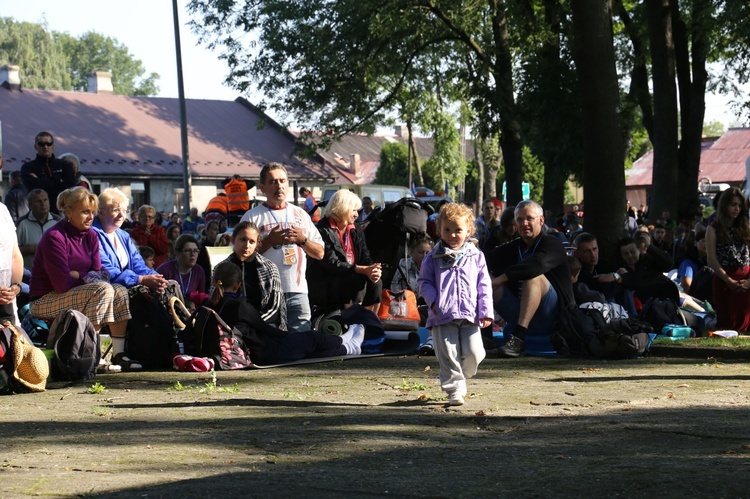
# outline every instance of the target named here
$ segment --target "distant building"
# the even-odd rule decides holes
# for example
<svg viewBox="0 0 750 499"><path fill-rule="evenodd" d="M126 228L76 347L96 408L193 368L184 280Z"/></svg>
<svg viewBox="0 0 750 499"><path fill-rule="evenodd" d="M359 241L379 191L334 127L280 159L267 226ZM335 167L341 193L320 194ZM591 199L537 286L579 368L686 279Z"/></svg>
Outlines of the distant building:
<svg viewBox="0 0 750 499"><path fill-rule="evenodd" d="M132 197L133 205L151 204L161 211L183 210L183 176L178 99L122 96L112 93L109 73L92 73L88 92L48 91L25 89L18 82L18 66L2 66L0 70L0 117L2 123L2 148L6 172L17 170L34 156L33 140L38 131L48 131L55 136L55 154L74 152L81 160L81 171L89 178L96 193L110 186L117 186ZM242 97L232 101L186 99L189 136L189 156L192 178L192 204L201 210L216 193L221 179L234 174L257 180L263 163L274 161L284 164L289 171L290 181L320 185L337 181L340 172L319 156L308 159L295 158L292 153L297 138Z"/></svg>
<svg viewBox="0 0 750 499"><path fill-rule="evenodd" d="M719 138L707 138L703 140L702 146L699 178L708 177L712 183L725 183L731 186L742 187L746 177L746 162L750 156L750 128L731 128ZM626 171L626 195L632 206L637 207L643 204L647 206L652 184L653 166L653 149L645 154L634 163L632 168Z"/></svg>

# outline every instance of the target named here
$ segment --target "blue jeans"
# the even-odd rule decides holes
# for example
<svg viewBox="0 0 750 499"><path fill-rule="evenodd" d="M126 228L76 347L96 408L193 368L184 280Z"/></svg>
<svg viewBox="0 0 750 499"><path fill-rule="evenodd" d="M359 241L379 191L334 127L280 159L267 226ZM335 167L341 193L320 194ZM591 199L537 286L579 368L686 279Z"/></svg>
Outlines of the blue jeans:
<svg viewBox="0 0 750 499"><path fill-rule="evenodd" d="M285 293L287 314L287 326L289 331L295 330L299 332L306 331L311 329L311 312L308 294L304 293Z"/></svg>
<svg viewBox="0 0 750 499"><path fill-rule="evenodd" d="M544 336L549 337L552 333L555 320L559 309L558 304L558 296L556 291L551 284L547 293L543 296L539 306L530 323L527 329L527 334L533 336ZM495 308L498 313L507 323L506 330L512 334L515 330L515 326L517 325L520 311L520 299L509 286L505 286L503 291L502 298L494 304Z"/></svg>

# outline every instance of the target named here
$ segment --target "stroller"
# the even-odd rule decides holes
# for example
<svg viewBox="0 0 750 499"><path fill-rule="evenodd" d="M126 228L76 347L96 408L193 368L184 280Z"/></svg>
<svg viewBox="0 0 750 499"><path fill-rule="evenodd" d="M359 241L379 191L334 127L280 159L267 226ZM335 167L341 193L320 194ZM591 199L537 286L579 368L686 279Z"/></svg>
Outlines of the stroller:
<svg viewBox="0 0 750 499"><path fill-rule="evenodd" d="M383 270L382 277L385 288L389 287L396 272L400 260L407 257L410 243L415 237L426 234L426 225L429 215L435 212L431 205L417 198L403 198L398 201L388 204L382 208L377 208L368 218L365 230L366 243L373 261L383 263Z"/></svg>
<svg viewBox="0 0 750 499"><path fill-rule="evenodd" d="M382 278L384 289L389 287L397 270L400 259L408 256L408 248L411 240L419 235L425 235L427 218L434 210L429 204L416 198L403 198L398 201L387 204L384 208L377 207L366 221L364 231L368 249L373 260L382 263ZM313 328L325 331L326 325L332 319L336 320L341 310L320 310L313 313ZM326 205L328 201L321 201L313 209Z"/></svg>

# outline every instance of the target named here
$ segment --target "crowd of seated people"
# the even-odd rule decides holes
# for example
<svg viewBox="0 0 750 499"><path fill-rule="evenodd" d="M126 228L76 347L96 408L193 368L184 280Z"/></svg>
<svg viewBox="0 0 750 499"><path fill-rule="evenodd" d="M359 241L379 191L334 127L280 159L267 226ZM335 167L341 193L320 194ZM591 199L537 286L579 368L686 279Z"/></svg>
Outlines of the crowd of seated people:
<svg viewBox="0 0 750 499"><path fill-rule="evenodd" d="M358 304L377 312L383 291L382 264L397 266L390 289L411 289L419 297L420 264L440 239L420 238L411 245L409 255L400 262L375 262L370 256L360 219L363 203L352 191L340 190L331 198L324 216L314 225L286 203L286 171L276 163L265 166L259 186L269 202L247 211L243 221L228 229L220 216L204 220L194 208L186 215L161 213L145 204L130 212L128 196L116 188L105 189L98 197L82 185L67 187L53 201L42 188L31 189L28 195L28 212L17 221L17 246L29 272L30 313L49 322L62 310L77 309L89 318L97 331L106 329L112 337L112 364L126 370L139 369L139 363L125 352L125 337L129 318L128 289L140 285L161 294L172 280L177 285L189 309L218 303L225 298L208 299L216 284L209 255L211 247L224 243L232 247L228 259L240 272L227 271L223 291L254 309L262 322L278 331L310 331L310 317L300 320L305 311L324 312ZM670 220L658 220L651 226L643 225L644 217L639 213L637 231L626 226L616 252L617 262L600 263L597 236L583 230L582 211L571 212L559 229L548 227L541 205L528 201L500 210L492 200L485 201L475 229L478 240L473 240L486 257L493 285L495 311L506 321L508 340L500 353L513 357L523 354L527 335L550 334L559 308L584 301L615 304L633 316L649 298L670 299L692 310L711 312L714 304L721 327L741 331L750 330L750 309L744 300L750 296L750 268L747 201L739 191L729 190L717 204L716 217L700 221L701 231L695 232L692 221L678 230ZM23 289L14 267L11 280L19 289L0 282L0 306ZM322 347L321 351L356 352L356 339L353 344ZM665 274L677 268L674 281Z"/></svg>

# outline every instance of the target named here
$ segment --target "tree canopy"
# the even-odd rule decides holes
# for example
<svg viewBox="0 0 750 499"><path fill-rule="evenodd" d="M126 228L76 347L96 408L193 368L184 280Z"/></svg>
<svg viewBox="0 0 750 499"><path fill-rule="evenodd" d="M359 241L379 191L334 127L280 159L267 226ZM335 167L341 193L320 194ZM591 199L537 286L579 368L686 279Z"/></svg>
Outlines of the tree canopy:
<svg viewBox="0 0 750 499"><path fill-rule="evenodd" d="M112 81L115 94L132 95L155 95L159 90L157 84L159 77L157 73L147 74L142 62L129 53L127 47L115 39L92 31L87 32L79 37L48 30L44 24L18 22L10 18L0 18L0 64L10 64L19 66L22 85L27 88L47 90L85 90L87 86L87 74L96 71L106 71L112 73Z"/></svg>
<svg viewBox="0 0 750 499"><path fill-rule="evenodd" d="M688 214L696 192L706 88L732 89L732 83L747 81L750 53L747 3L722 0L650 0L531 0L523 3L500 0L395 0L381 3L356 0L191 0L192 26L211 47L219 48L229 67L228 82L243 93L254 87L269 98L267 104L312 133L326 133L333 140L339 133L370 132L388 123L394 113L444 142L439 149L455 141L449 133L434 133L447 127L439 114L465 108L478 153L474 164L483 169L478 175L466 175L465 164L446 155L440 161L462 178L492 179L499 170L507 183L508 203L520 201L521 182L530 171L523 163L536 157L533 171L543 175L544 208L562 210L566 181L571 174L584 184L587 220L603 240L612 241L621 228L625 202L624 169L643 148L647 136L655 149L653 200L658 211ZM727 74L711 75L705 65L726 60ZM495 143L503 166L480 153ZM426 163L424 175L429 177L430 163ZM430 133L430 123L441 125Z"/></svg>

